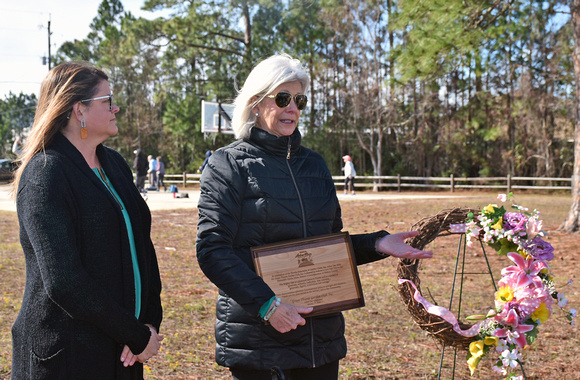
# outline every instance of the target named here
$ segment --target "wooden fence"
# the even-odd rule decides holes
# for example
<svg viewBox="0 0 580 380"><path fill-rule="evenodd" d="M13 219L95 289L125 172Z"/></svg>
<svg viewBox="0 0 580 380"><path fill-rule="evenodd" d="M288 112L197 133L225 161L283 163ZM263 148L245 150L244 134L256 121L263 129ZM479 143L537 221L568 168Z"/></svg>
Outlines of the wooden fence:
<svg viewBox="0 0 580 380"><path fill-rule="evenodd" d="M395 189L399 192L408 189L448 189L451 193L458 189L468 189L472 190L485 189L491 189L509 192L517 189L536 190L564 190L571 191L572 178L526 177L513 177L509 175L505 177L456 177L452 174L448 177L425 177L403 176L357 176L355 180L355 188L376 190L389 189ZM165 174L165 184L174 184L184 187L199 184L200 174L182 173L184 174ZM336 186L342 190L344 183L344 176L332 176Z"/></svg>
<svg viewBox="0 0 580 380"><path fill-rule="evenodd" d="M509 175L505 177L455 177L453 174L448 177L425 177L399 176L374 176L356 177L355 182L355 188L370 188L374 189L389 188L395 188L400 192L406 189L448 189L451 193L458 189L468 189L472 190L483 189L487 189L504 190L508 193L514 189L543 190L566 190L571 191L572 178L527 177L513 177ZM335 176L333 178L338 186L344 187L344 176Z"/></svg>

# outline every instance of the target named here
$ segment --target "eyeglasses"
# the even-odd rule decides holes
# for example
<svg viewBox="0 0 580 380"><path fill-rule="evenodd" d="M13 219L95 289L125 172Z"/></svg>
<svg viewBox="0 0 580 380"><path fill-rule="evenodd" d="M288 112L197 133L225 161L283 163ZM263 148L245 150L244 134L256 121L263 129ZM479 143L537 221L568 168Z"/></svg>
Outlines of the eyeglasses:
<svg viewBox="0 0 580 380"><path fill-rule="evenodd" d="M298 109L301 110L305 109L307 104L308 99L306 95L301 94L297 94L293 96L287 92L280 92L276 94L266 95L266 97L270 98L274 98L276 105L280 108L285 108L290 104L293 98Z"/></svg>
<svg viewBox="0 0 580 380"><path fill-rule="evenodd" d="M109 111L112 111L114 102L113 98L113 94L109 94L111 95L107 95L99 97L88 99L82 100L79 102L86 102L96 100L107 99L108 97L109 101Z"/></svg>

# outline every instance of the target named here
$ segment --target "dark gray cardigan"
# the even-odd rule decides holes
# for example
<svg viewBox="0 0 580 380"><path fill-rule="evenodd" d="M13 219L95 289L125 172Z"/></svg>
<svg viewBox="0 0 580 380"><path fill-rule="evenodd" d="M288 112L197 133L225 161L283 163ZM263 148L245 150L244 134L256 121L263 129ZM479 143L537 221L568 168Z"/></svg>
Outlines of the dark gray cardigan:
<svg viewBox="0 0 580 380"><path fill-rule="evenodd" d="M151 334L145 323L159 328L162 318L162 310L160 298L161 284L157 260L150 237L151 217L148 207L134 185L130 168L119 153L102 145L97 147L97 155L106 173L128 210L134 233L142 284L142 307L139 321L134 317L135 295L133 271L127 231L119 204L89 167L79 151L62 134L57 133L52 143L29 162L22 175L17 196L17 208L20 227L20 238L26 261L26 285L21 309L12 329L13 343L12 379L142 379L142 364L125 369L120 361L121 349L127 344L136 355L144 351Z"/></svg>

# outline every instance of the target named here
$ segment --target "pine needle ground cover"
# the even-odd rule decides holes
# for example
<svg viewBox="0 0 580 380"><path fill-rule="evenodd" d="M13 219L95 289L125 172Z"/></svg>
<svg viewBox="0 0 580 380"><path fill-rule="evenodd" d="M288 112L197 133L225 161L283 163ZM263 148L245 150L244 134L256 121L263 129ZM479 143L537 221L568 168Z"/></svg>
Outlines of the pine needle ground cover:
<svg viewBox="0 0 580 380"><path fill-rule="evenodd" d="M146 364L146 379L228 379L230 372L214 364L214 340L213 335L217 290L203 275L195 259L196 210L153 211L152 238L157 250L163 284L164 319L161 334L165 337L161 352ZM397 289L397 260L392 258L359 267L366 307L345 312L349 353L341 363L341 379L437 379L442 347L417 326L406 310ZM351 200L342 202L345 230L353 234L385 229L394 232L406 231L417 221L446 209L459 207L479 209L494 200L496 193L458 193L455 199L385 200L363 201ZM8 379L10 375L11 347L10 328L19 310L25 279L24 261L18 239L18 226L15 212L0 212L0 379ZM561 234L556 230L568 213L571 202L571 195L538 195L516 194L520 203L542 211L547 240L558 250L558 259L550 263L559 284L573 278L574 282L565 292L571 306L577 308L580 304L580 270L580 234ZM571 328L564 318L551 318L541 329L541 338L529 349L524 351L524 368L528 379L556 378L564 380L577 378L579 337L577 325ZM422 287L430 301L448 308L454 271L458 240L457 236L448 236L434 240L427 248L435 252L434 259L422 261L420 269ZM493 291L489 275L467 274L464 278L461 319L468 315L485 313L493 301ZM478 371L472 378L465 363L466 352L458 350L455 379L499 379L503 378L492 371ZM467 272L479 272L479 265L486 264L480 250L467 250L466 265L472 266ZM453 373L453 349L446 348L441 378L450 379ZM487 254L496 280L506 261L488 250ZM479 368L491 368L494 364L481 362Z"/></svg>

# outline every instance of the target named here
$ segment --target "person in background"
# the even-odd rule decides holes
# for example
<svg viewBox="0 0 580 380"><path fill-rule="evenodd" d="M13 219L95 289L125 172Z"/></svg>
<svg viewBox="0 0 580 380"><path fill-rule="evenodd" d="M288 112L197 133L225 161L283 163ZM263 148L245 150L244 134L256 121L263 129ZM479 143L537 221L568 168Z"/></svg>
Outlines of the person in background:
<svg viewBox="0 0 580 380"><path fill-rule="evenodd" d="M353 164L352 159L348 154L342 157L345 165L343 169L344 171L345 179L344 190L344 194L347 194L349 190L353 196L355 194L354 183L354 179L356 175L356 171Z"/></svg>
<svg viewBox="0 0 580 380"><path fill-rule="evenodd" d="M24 148L13 184L20 230L20 239L26 262L26 281L21 308L12 328L12 379L50 380L55 379L143 379L143 363L159 351L161 339L158 333L162 319L161 282L155 250L150 237L151 217L148 207L134 185L131 169L120 153L102 144L106 139L118 133L116 115L120 109L114 102L107 76L102 70L83 62L67 62L54 67L42 82L34 123Z"/></svg>
<svg viewBox="0 0 580 380"><path fill-rule="evenodd" d="M159 191L157 175L157 162L155 158L151 155L149 155L147 159L148 159L149 164L148 171L150 178L150 185L152 190L156 190Z"/></svg>
<svg viewBox="0 0 580 380"><path fill-rule="evenodd" d="M161 156L156 157L157 165L157 180L159 188L163 186L166 192L167 188L164 183L165 169L165 165L163 161L161 160Z"/></svg>
<svg viewBox="0 0 580 380"><path fill-rule="evenodd" d="M145 192L145 181L147 177L148 164L147 159L140 149L134 151L135 156L134 163L133 167L135 171L135 184L140 192Z"/></svg>
<svg viewBox="0 0 580 380"><path fill-rule="evenodd" d="M206 157L203 162L201 166L199 167L197 171L198 173L202 173L207 164L209 159L213 153L213 151L211 150L207 150L205 156L206 154Z"/></svg>
<svg viewBox="0 0 580 380"><path fill-rule="evenodd" d="M217 364L230 368L233 379L272 379L271 370L282 372L286 379L338 379L340 359L345 357L347 349L344 333L345 325L342 313L308 317L313 308L290 304L273 291L255 271L250 247L340 232L343 228L340 206L331 174L321 155L301 145L301 135L297 127L300 115L307 105L308 74L299 61L285 55L277 55L262 61L249 74L234 103L233 126L237 141L214 152L201 176L198 227L196 245L197 260L204 273L219 289L216 310L217 321L215 327ZM357 265L362 265L391 256L414 259L430 258L433 253L413 248L404 243L405 239L415 236L418 231L390 234L386 231L351 235Z"/></svg>

